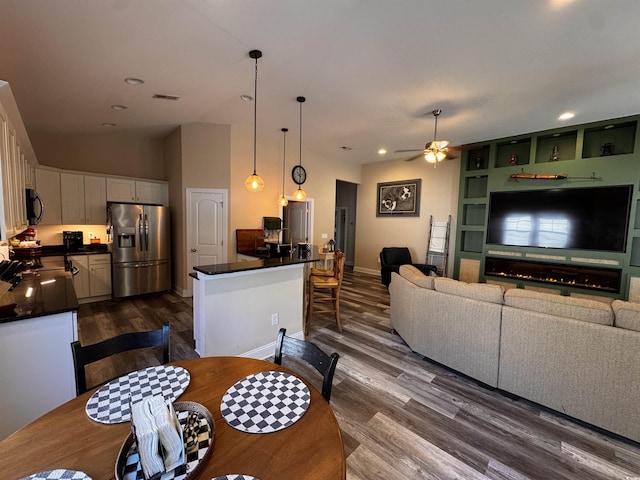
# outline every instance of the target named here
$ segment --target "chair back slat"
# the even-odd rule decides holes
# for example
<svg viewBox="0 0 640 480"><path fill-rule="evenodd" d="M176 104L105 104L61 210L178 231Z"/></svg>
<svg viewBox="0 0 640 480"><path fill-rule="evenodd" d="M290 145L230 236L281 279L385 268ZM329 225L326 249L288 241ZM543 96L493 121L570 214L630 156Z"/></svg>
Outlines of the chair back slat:
<svg viewBox="0 0 640 480"><path fill-rule="evenodd" d="M170 328L169 323L165 323L162 328L151 331L126 333L115 337L110 338L98 343L84 346L80 345L80 342L76 341L71 344L73 356L76 381L76 388L77 396L87 391L85 366L105 358L124 352L143 348L158 347L163 347L163 363L169 363L170 359Z"/></svg>
<svg viewBox="0 0 640 480"><path fill-rule="evenodd" d="M323 377L322 395L329 403L331 394L332 382L339 355L338 353L334 353L330 356L328 355L314 343L286 336L286 329L280 329L276 343L276 349L273 363L282 364L282 356L283 354L300 358L308 363L316 369Z"/></svg>

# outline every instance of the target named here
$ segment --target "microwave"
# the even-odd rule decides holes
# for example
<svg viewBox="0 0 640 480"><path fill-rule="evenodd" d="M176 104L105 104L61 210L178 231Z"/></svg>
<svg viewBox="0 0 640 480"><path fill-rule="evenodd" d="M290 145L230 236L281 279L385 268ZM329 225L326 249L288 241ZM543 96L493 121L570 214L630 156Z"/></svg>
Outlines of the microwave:
<svg viewBox="0 0 640 480"><path fill-rule="evenodd" d="M43 203L41 199L34 189L28 188L25 191L26 211L28 220L30 225L37 225L41 221L44 210Z"/></svg>

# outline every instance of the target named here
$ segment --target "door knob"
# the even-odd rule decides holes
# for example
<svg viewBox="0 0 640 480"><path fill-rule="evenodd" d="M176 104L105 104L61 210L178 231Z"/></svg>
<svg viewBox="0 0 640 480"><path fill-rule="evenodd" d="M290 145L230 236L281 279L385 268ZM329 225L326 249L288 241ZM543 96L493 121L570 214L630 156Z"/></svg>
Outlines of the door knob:
<svg viewBox="0 0 640 480"><path fill-rule="evenodd" d="M191 248L191 252L195 252L198 250L195 248Z"/></svg>

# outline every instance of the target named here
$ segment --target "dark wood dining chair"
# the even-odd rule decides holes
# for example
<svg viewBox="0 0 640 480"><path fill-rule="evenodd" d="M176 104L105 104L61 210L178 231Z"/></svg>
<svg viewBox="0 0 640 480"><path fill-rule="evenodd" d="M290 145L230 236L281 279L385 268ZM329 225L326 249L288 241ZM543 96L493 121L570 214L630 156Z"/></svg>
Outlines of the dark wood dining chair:
<svg viewBox="0 0 640 480"><path fill-rule="evenodd" d="M110 356L128 351L144 348L159 347L163 347L163 355L162 360L163 364L169 363L170 359L170 327L169 323L165 323L162 328L156 330L140 332L133 332L124 334L93 344L82 346L79 341L72 342L71 346L73 355L76 385L76 393L79 395L87 391L85 366L92 363Z"/></svg>
<svg viewBox="0 0 640 480"><path fill-rule="evenodd" d="M282 365L282 358L283 354L300 358L315 368L323 376L322 395L329 404L331 394L333 377L339 357L339 355L336 351L329 356L314 343L286 336L286 329L281 328L277 337L274 361L277 365Z"/></svg>

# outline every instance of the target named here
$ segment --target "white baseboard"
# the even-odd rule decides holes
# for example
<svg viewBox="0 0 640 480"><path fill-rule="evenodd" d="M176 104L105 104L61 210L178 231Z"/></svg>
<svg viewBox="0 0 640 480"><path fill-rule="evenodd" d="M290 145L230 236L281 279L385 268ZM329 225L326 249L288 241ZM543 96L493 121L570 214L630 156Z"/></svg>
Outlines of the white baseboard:
<svg viewBox="0 0 640 480"><path fill-rule="evenodd" d="M239 355L238 356L242 357L246 357L260 359L264 360L272 358L274 356L276 341L275 339L274 341L270 343L257 348ZM304 340L304 333L301 331L288 336L302 340Z"/></svg>
<svg viewBox="0 0 640 480"><path fill-rule="evenodd" d="M354 267L354 271L371 275L374 275L380 277L381 275L380 270L364 268L362 267Z"/></svg>

